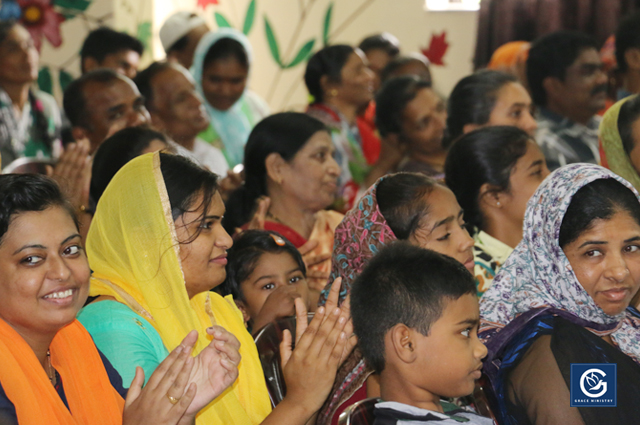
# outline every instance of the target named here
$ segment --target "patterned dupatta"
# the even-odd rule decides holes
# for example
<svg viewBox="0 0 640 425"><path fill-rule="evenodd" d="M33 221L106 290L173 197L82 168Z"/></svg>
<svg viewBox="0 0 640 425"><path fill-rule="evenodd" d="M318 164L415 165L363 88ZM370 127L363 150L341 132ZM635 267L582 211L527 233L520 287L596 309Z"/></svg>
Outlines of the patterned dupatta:
<svg viewBox="0 0 640 425"><path fill-rule="evenodd" d="M610 335L621 351L640 363L640 320L627 311L612 317L603 312L579 282L567 258L558 243L558 237L563 218L574 194L581 188L595 180L613 178L625 185L638 197L638 192L630 183L602 167L596 165L579 163L566 166L555 171L542 183L528 203L523 228L523 238L495 278L493 284L480 300L481 325L479 335L490 349L499 340L503 339L500 334L504 328L518 317L537 309L554 309L564 312L563 316L600 336Z"/></svg>

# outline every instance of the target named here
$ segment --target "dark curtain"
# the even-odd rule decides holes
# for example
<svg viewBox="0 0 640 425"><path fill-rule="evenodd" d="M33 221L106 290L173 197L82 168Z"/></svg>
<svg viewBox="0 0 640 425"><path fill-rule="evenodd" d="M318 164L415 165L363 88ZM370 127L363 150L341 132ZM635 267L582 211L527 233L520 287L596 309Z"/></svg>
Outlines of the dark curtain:
<svg viewBox="0 0 640 425"><path fill-rule="evenodd" d="M600 45L616 30L619 20L628 14L640 8L640 0L481 0L476 49L474 63L476 69L484 67L489 61L494 50L506 42L518 40L531 41L544 34L562 29L582 31L596 38Z"/></svg>

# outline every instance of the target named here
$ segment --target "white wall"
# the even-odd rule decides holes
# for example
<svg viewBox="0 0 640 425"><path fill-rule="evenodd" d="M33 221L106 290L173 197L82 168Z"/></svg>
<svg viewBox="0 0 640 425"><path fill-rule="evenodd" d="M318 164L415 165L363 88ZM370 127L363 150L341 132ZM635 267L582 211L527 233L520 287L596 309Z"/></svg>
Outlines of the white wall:
<svg viewBox="0 0 640 425"><path fill-rule="evenodd" d="M365 36L387 30L399 38L404 52L412 52L428 46L432 34L438 34L445 30L450 47L444 58L446 67L432 66L432 72L437 89L446 96L458 80L471 72L477 24L477 12L425 12L423 0L334 0L332 17L329 34L331 43L357 44ZM280 53L285 63L290 62L302 45L315 38L314 52L322 47L323 23L331 0L256 0L255 21L249 36L254 48L255 60L251 72L250 87L268 101L274 111L294 109L303 110L307 103L307 94L302 78L306 61L290 69L281 70L271 55L265 32L264 16L269 19L279 45ZM170 14L178 10L198 10L215 29L214 12L220 12L236 29L242 27L250 0L220 0L203 10L195 8L199 0L94 0L86 12L60 25L64 42L58 49L43 41L41 61L51 69L55 92L59 97L58 70L63 69L75 76L79 75L79 59L77 55L87 32L103 23L139 36L142 26L151 23L151 45L142 62L144 66L154 59L163 59L164 53L157 35L161 25Z"/></svg>
<svg viewBox="0 0 640 425"><path fill-rule="evenodd" d="M411 52L428 46L432 33L440 33L445 29L450 46L444 59L446 67L432 66L432 73L438 90L446 96L458 80L472 71L472 61L477 25L477 12L425 12L423 0L335 0L331 19L330 43L356 44L365 36L383 31L391 32L399 38L404 52ZM255 51L255 59L251 74L250 87L267 100L274 111L293 109L302 110L307 102L307 93L302 79L305 62L291 69L281 70L272 58L265 34L264 16L268 17L276 37L284 61L290 61L302 45L311 39L315 39L314 52L322 46L323 24L330 0L257 0L255 22L249 36ZM218 5L208 6L203 15L215 29L214 11L222 13L235 28L241 28L249 0L220 0ZM193 9L197 0L155 0L154 21L154 35L158 31L163 21L175 10ZM157 58L162 57L163 51L156 39L155 52Z"/></svg>

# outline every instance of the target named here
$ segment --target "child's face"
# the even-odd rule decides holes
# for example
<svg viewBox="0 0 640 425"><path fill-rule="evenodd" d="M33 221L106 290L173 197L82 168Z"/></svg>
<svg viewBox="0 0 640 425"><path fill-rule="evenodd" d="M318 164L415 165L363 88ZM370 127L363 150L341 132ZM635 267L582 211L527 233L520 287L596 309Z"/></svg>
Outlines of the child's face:
<svg viewBox="0 0 640 425"><path fill-rule="evenodd" d="M473 240L464 226L463 212L451 190L440 185L436 185L432 191L426 195L426 202L429 206L429 211L426 218L409 238L409 242L413 245L432 250L449 256L460 262L472 273L474 272Z"/></svg>
<svg viewBox="0 0 640 425"><path fill-rule="evenodd" d="M416 332L415 338L418 352L422 354L415 363L416 376L421 376L421 381L416 384L432 394L442 397L459 397L468 395L473 392L476 380L480 378L482 364L481 360L486 356L487 350L483 343L478 339L477 333L479 321L479 310L477 296L473 294L466 294L456 300L448 301L441 316L432 326L427 337Z"/></svg>
<svg viewBox="0 0 640 425"><path fill-rule="evenodd" d="M299 296L308 307L309 301L309 291L307 283L302 271L292 256L288 252L280 253L265 253L261 255L254 270L248 278L241 283L241 290L245 300L241 307L245 312L249 319L255 319L263 309L269 309L274 317L284 317L295 314L293 300Z"/></svg>

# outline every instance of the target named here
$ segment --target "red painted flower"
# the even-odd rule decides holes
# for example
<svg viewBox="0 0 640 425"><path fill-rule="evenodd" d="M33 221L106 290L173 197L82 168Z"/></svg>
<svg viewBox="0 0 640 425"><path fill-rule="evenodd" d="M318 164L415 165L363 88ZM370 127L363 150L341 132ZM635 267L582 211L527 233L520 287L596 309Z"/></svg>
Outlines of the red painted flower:
<svg viewBox="0 0 640 425"><path fill-rule="evenodd" d="M209 5L215 5L219 4L219 1L217 0L198 0L197 5L197 6L202 8L204 10Z"/></svg>
<svg viewBox="0 0 640 425"><path fill-rule="evenodd" d="M35 45L38 50L40 50L43 36L55 47L59 47L62 42L59 25L66 19L63 16L54 10L50 0L18 0L18 3L22 10L22 15L21 22L30 33Z"/></svg>

